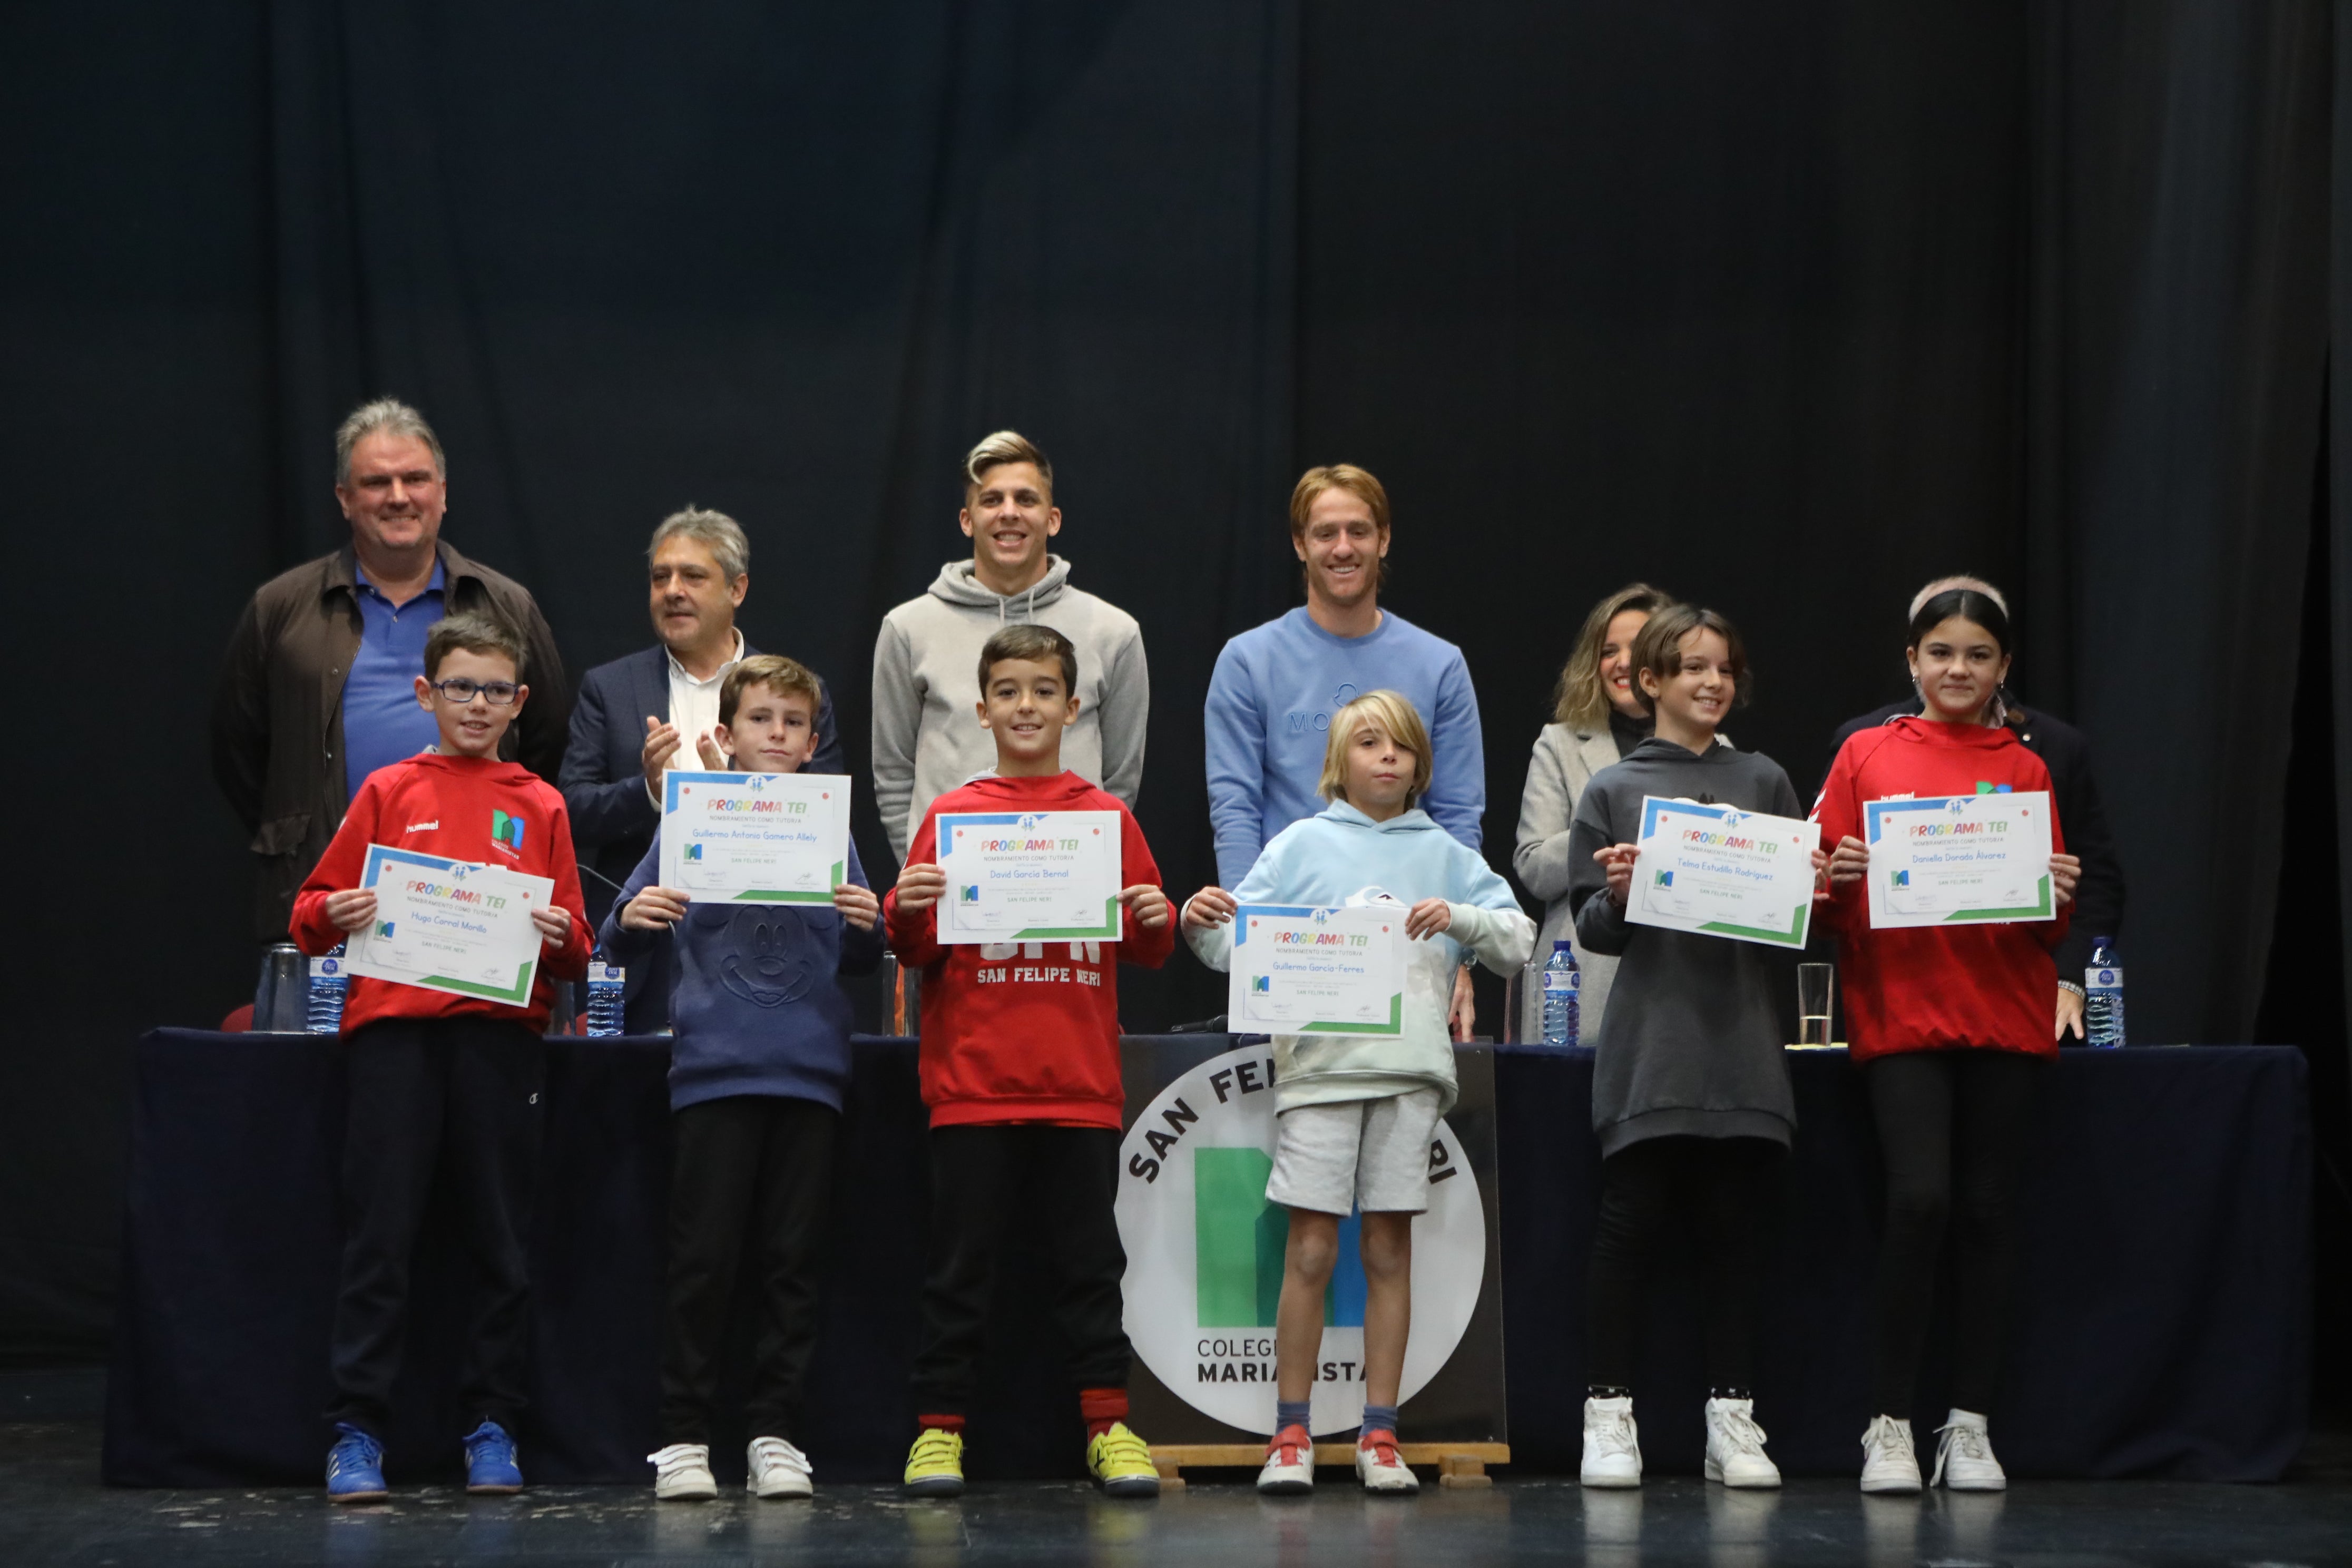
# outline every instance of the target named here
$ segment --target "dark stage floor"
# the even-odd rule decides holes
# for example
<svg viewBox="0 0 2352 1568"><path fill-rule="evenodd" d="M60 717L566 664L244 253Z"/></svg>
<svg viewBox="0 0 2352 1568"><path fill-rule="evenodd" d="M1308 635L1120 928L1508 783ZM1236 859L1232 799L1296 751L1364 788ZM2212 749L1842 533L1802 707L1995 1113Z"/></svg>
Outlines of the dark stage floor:
<svg viewBox="0 0 2352 1568"><path fill-rule="evenodd" d="M399 1494L387 1505L337 1510L312 1489L131 1491L98 1485L100 1378L94 1373L0 1373L0 1564L331 1564L370 1568L507 1560L534 1564L736 1565L780 1563L1046 1564L1343 1564L1349 1568L1543 1562L1764 1568L1771 1564L2091 1565L2352 1563L2352 1440L2320 1439L2288 1484L2263 1487L2137 1482L2021 1484L2004 1497L1863 1500L1847 1481L1794 1481L1780 1494L1735 1494L1685 1478L1657 1479L1637 1494L1591 1494L1559 1479L1507 1480L1487 1492L1426 1491L1415 1500L1373 1503L1345 1484L1302 1502L1261 1501L1244 1483L1199 1485L1150 1504L1110 1504L1079 1485L982 1487L958 1503L908 1504L886 1487L827 1487L814 1504L752 1504L735 1493L712 1505L655 1505L649 1489L549 1488L511 1500L471 1500L447 1487Z"/></svg>

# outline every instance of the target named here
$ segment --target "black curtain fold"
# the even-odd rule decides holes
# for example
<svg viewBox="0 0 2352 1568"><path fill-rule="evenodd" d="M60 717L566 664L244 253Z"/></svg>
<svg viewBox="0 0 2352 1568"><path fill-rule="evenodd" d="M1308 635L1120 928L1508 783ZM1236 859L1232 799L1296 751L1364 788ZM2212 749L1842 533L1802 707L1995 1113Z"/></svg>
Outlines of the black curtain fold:
<svg viewBox="0 0 2352 1568"><path fill-rule="evenodd" d="M2024 649L2021 685L2031 699L2054 673L2053 708L2090 733L2132 889L2125 939L2134 1037L2145 1041L2243 1039L2253 1025L2273 934L2301 595L2326 362L2327 127L2333 80L2327 8L2306 0L2250 5L2178 0L2163 6L2053 6L2034 37L2051 89L2037 100L2046 226L2036 228L2030 362L2042 373L2027 439L2031 527L2060 535L2028 550L2054 580L2027 579L2027 626L2061 645Z"/></svg>

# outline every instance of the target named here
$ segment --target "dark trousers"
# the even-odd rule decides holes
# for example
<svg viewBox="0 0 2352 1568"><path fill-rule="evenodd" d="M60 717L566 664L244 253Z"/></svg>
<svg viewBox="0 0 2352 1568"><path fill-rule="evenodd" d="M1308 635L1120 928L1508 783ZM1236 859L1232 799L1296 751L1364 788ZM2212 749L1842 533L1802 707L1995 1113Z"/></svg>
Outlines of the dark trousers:
<svg viewBox="0 0 2352 1568"><path fill-rule="evenodd" d="M1948 1226L1952 1233L1954 1351L1951 1393L1956 1407L1988 1413L1998 1386L2004 1347L2008 1296L2017 1248L2016 1188L2042 1066L2042 1059L1995 1049L1949 1049L1900 1054L1874 1059L1864 1068L1886 1172L1886 1226L1875 1284L1875 1413L1908 1419Z"/></svg>
<svg viewBox="0 0 2352 1568"><path fill-rule="evenodd" d="M758 1302L751 1390L746 1410L751 1436L794 1439L818 1320L816 1265L827 1213L838 1113L813 1100L776 1096L736 1096L704 1101L676 1111L669 1210L668 1303L662 1368L662 1443L706 1444L721 1347L740 1268L750 1257Z"/></svg>
<svg viewBox="0 0 2352 1568"><path fill-rule="evenodd" d="M1594 1386L1632 1388L1638 1359L1644 1289L1657 1246L1667 1234L1679 1230L1690 1237L1699 1267L1706 1376L1715 1388L1747 1388L1752 1381L1754 1320L1766 1235L1778 1217L1786 1152L1775 1141L1748 1137L1664 1136L1635 1142L1603 1162L1604 1184L1588 1273L1589 1383Z"/></svg>
<svg viewBox="0 0 2352 1568"><path fill-rule="evenodd" d="M383 1436L401 1359L414 1250L436 1176L446 1170L455 1189L454 1211L478 1276L478 1300L460 1373L460 1394L469 1413L509 1426L525 1403L528 1289L525 1252L540 1152L546 1052L543 1041L522 1023L468 1016L423 1020L386 1019L363 1026L346 1043L349 1099L341 1183L345 1236L332 1337L331 1371L335 1392L327 1416Z"/></svg>
<svg viewBox="0 0 2352 1568"><path fill-rule="evenodd" d="M919 1415L964 1415L974 1394L998 1259L1006 1225L1020 1223L1050 1238L1055 1258L1055 1314L1072 1348L1070 1373L1079 1388L1124 1388L1131 1352L1124 1330L1121 1287L1126 1260L1114 1213L1119 1133L1114 1130L1025 1124L939 1127L930 1135L932 1199L929 1260L921 1299L922 1337L913 1373L917 1410Z"/></svg>

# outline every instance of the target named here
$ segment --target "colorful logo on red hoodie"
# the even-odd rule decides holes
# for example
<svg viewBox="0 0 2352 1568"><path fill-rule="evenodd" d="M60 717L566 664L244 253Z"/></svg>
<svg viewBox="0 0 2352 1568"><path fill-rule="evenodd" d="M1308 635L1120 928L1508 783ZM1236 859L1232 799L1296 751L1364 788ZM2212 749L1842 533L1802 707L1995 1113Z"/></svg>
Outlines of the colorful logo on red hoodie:
<svg viewBox="0 0 2352 1568"><path fill-rule="evenodd" d="M501 810L492 809L491 841L495 847L509 854L519 858L524 838L526 824L520 816L512 816Z"/></svg>

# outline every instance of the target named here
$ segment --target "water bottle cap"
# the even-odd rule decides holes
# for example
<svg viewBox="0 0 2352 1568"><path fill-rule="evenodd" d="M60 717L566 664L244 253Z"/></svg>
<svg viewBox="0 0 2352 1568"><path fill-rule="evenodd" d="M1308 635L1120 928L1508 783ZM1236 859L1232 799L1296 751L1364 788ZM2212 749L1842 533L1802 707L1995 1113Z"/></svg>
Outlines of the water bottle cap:
<svg viewBox="0 0 2352 1568"><path fill-rule="evenodd" d="M1572 952L1572 943L1570 940L1563 939L1554 942L1555 953L1565 952Z"/></svg>
<svg viewBox="0 0 2352 1568"><path fill-rule="evenodd" d="M2099 935L2095 937L2095 945L2105 946L2113 944L2116 939L2113 935Z"/></svg>

